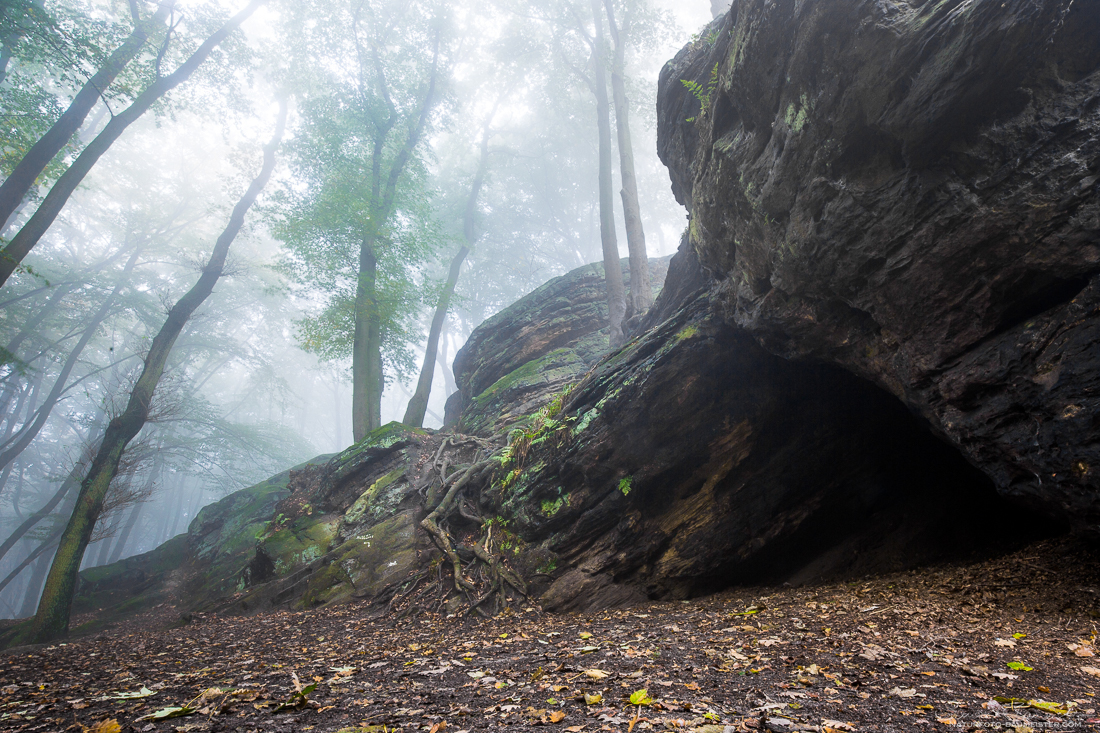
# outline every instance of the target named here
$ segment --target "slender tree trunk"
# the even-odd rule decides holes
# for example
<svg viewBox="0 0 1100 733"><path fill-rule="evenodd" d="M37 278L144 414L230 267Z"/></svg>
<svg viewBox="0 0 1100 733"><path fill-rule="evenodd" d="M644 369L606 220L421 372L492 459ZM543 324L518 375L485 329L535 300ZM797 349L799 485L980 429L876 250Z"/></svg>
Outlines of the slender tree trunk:
<svg viewBox="0 0 1100 733"><path fill-rule="evenodd" d="M356 443L381 424L381 400L384 377L381 370L381 335L380 316L376 290L377 280L377 261L374 251L374 237L364 240L361 246L355 305L355 329L353 339L353 439Z"/></svg>
<svg viewBox="0 0 1100 733"><path fill-rule="evenodd" d="M415 392L408 405L403 422L409 426L422 427L430 395L439 347L440 336L444 326L449 305L461 272L461 267L466 257L476 243L478 236L476 229L478 199L488 173L490 125L494 114L490 114L482 129L478 168L470 189L463 215L464 235L465 242L451 262L447 280L436 307L429 333L423 365Z"/></svg>
<svg viewBox="0 0 1100 733"><path fill-rule="evenodd" d="M416 389L408 404L403 423L415 427L422 427L430 395L435 369L440 337L449 307L461 270L462 263L470 250L469 244L464 244L452 259L447 280L436 307L430 328L422 368ZM480 180L475 184L480 188Z"/></svg>
<svg viewBox="0 0 1100 733"><path fill-rule="evenodd" d="M174 344L190 317L212 292L222 273L230 246L243 225L246 214L268 181L275 164L275 153L285 128L286 106L285 101L281 105L275 136L265 147L263 166L233 210L227 227L219 237L197 283L172 307L164 324L152 341L142 371L121 414L111 420L80 489L75 507L59 543L28 638L37 644L67 634L72 600L81 560L126 447L144 426L149 414L151 402Z"/></svg>
<svg viewBox="0 0 1100 733"><path fill-rule="evenodd" d="M52 224L74 191L98 160L133 122L169 91L188 79L218 45L266 0L251 0L245 8L234 16L204 42L178 69L168 76L160 77L141 93L129 107L113 117L104 129L86 147L54 185L34 214L0 253L0 288L4 284Z"/></svg>
<svg viewBox="0 0 1100 733"><path fill-rule="evenodd" d="M337 451L342 451L346 446L343 439L341 407L342 402L339 387L339 377L334 371L333 376L334 387L333 388L334 399L335 433Z"/></svg>
<svg viewBox="0 0 1100 733"><path fill-rule="evenodd" d="M47 554L43 553L35 561L24 594L17 618L25 618L34 614L51 559Z"/></svg>
<svg viewBox="0 0 1100 733"><path fill-rule="evenodd" d="M0 187L0 221L7 221L24 199L46 167L71 139L81 126L90 112L116 77L142 49L151 34L158 26L162 26L174 3L169 2L161 5L153 16L147 21L135 16L135 29L108 58L100 69L80 89L65 112L22 158L11 174Z"/></svg>
<svg viewBox="0 0 1100 733"><path fill-rule="evenodd" d="M590 0L595 27L593 63L594 69L594 88L596 99L599 142L599 202L601 239L609 313L609 346L616 348L624 343L623 323L626 308L624 287L615 231L612 186L613 181L609 101L607 96L605 43L603 37L603 19L598 0Z"/></svg>
<svg viewBox="0 0 1100 733"><path fill-rule="evenodd" d="M611 79L616 123L622 187L621 194L628 247L631 279L630 296L632 315L641 315L651 306L652 300L647 251L642 223L629 122L629 106L625 89L625 58L626 36L629 31L629 17L625 18L622 29L616 24L613 0L604 0L614 47Z"/></svg>
<svg viewBox="0 0 1100 733"><path fill-rule="evenodd" d="M456 391L457 387L450 364L448 360L448 347L449 335L445 332L441 337L438 352L438 361L441 366L445 384L446 397L448 397Z"/></svg>
<svg viewBox="0 0 1100 733"><path fill-rule="evenodd" d="M0 591L7 587L22 571L44 553L56 547L63 532L63 528L59 526L51 532L49 536L41 543L18 565L0 582Z"/></svg>
<svg viewBox="0 0 1100 733"><path fill-rule="evenodd" d="M51 513L56 506L80 483L81 475L79 467L75 467L54 494L41 509L31 515L18 526L0 547L0 558L4 557L27 532Z"/></svg>
<svg viewBox="0 0 1100 733"><path fill-rule="evenodd" d="M142 513L148 498L154 490L155 482L163 464L158 447L158 453L144 485L141 490L139 498L133 507L109 557L106 564L112 564L120 560L123 554L130 536Z"/></svg>
<svg viewBox="0 0 1100 733"><path fill-rule="evenodd" d="M136 265L141 252L140 248L134 251L124 268L115 287L101 305L82 334L80 339L71 352L57 377L49 394L38 409L34 422L22 428L19 436L11 446L5 446L0 455L0 467L6 467L29 446L43 428L51 413L64 391L65 385L83 350L109 314L116 298L124 286L128 283L129 277Z"/></svg>

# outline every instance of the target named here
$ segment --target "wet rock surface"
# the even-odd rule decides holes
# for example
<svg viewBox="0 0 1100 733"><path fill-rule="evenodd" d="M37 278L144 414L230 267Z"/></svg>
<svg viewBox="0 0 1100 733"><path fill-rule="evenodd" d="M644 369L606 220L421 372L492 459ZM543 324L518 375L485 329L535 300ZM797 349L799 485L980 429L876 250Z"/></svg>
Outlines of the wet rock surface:
<svg viewBox="0 0 1100 733"><path fill-rule="evenodd" d="M809 3L740 0L662 70L658 105L660 154L670 169L674 193L691 211L691 254L714 280L709 289L723 318L775 356L836 364L896 396L992 480L998 491L1087 531L1100 531L1100 181L1100 6L1095 3L978 1L964 4L849 0ZM693 95L682 80L695 81L703 91Z"/></svg>

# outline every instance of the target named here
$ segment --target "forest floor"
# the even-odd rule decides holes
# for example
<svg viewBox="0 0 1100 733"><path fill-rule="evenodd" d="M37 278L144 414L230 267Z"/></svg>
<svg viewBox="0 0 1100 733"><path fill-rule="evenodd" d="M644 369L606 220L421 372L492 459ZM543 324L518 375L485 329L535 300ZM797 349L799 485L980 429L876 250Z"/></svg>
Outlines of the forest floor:
<svg viewBox="0 0 1100 733"><path fill-rule="evenodd" d="M186 626L164 627L179 614L168 605L93 637L47 647L25 648L0 656L0 731L139 731L332 732L340 730L451 733L546 728L546 733L595 733L599 731L911 731L956 730L1073 731L1100 730L1100 640L1100 563L1070 540L1051 540L1000 558L816 586L738 589L688 601L655 603L589 615L549 615L519 602L512 612L487 621L437 617L378 618L354 603L308 612L272 612L243 617L196 615Z"/></svg>

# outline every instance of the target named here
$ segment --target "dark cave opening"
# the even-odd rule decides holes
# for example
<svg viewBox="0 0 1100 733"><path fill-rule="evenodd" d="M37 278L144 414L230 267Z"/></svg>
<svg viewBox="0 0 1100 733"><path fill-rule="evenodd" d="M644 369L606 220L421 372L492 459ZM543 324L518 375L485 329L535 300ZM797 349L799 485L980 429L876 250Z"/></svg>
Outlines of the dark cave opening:
<svg viewBox="0 0 1100 733"><path fill-rule="evenodd" d="M703 595L734 586L787 583L798 584L830 581L942 563L972 560L1009 552L1031 542L1067 532L1067 525L1028 506L1019 505L998 493L991 479L975 467L953 446L936 436L927 423L892 395L836 366L786 361L769 355L758 355L768 364L761 365L784 397L768 405L749 466L717 491L744 491L746 476L761 482L777 498L758 512L761 524L750 529L769 539L753 550L752 543L741 543L726 556L713 558L710 571L689 581L688 595Z"/></svg>

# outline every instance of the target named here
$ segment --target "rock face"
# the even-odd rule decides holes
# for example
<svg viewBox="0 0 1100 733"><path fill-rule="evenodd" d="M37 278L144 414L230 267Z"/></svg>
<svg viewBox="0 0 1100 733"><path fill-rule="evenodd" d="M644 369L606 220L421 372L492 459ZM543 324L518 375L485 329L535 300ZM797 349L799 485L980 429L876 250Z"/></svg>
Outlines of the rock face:
<svg viewBox="0 0 1100 733"><path fill-rule="evenodd" d="M998 491L1096 533L1100 527L1100 3L1063 0L980 0L958 2L741 0L662 70L659 97L659 152L670 170L675 194L690 210L691 253L713 280L709 288L721 317L772 354L788 359L833 364L883 388L919 415L995 483ZM681 80L701 84L694 95Z"/></svg>
<svg viewBox="0 0 1100 733"><path fill-rule="evenodd" d="M447 404L447 427L465 433L487 437L504 430L541 407L550 395L577 381L608 349L608 313L602 263L593 263L552 280L481 324L456 355L453 366L458 390ZM650 282L655 291L659 290L667 274L669 258L650 260ZM624 259L621 264L624 283L629 289L630 279L628 260Z"/></svg>

